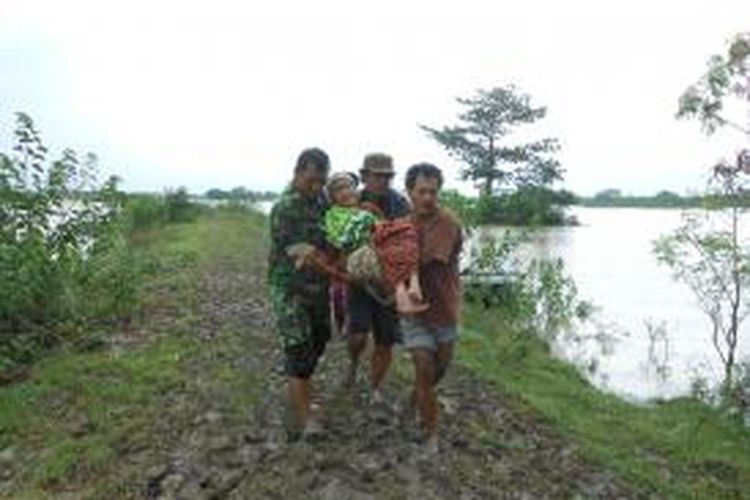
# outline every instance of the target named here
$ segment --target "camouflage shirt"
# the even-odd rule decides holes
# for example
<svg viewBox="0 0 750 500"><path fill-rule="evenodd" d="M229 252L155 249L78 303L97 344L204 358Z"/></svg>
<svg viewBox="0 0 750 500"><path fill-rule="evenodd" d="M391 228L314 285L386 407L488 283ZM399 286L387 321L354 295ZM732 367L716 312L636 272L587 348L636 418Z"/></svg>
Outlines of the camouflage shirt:
<svg viewBox="0 0 750 500"><path fill-rule="evenodd" d="M290 185L282 194L271 210L270 218L271 246L269 255L268 282L275 292L294 295L315 302L326 299L328 291L328 277L309 268L297 269L293 258L286 253L291 245L306 243L325 250L327 244L323 228L324 215L329 206L326 200L322 195L312 199L306 199Z"/></svg>

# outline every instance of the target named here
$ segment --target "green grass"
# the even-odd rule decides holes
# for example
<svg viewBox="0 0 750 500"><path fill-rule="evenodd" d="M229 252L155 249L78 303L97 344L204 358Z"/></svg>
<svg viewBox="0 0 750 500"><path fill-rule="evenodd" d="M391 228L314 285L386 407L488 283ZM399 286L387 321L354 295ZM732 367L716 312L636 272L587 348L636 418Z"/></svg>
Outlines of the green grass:
<svg viewBox="0 0 750 500"><path fill-rule="evenodd" d="M85 353L60 353L37 363L29 381L4 388L0 393L0 448L7 446L34 452L23 459L28 461L24 482L32 488L46 488L77 475L93 476L115 459L118 447L126 446L132 430L144 424L157 410L150 408L155 398L181 383L183 363L198 346L187 337L163 339L144 347L118 355L111 352Z"/></svg>
<svg viewBox="0 0 750 500"><path fill-rule="evenodd" d="M138 231L134 236L139 248L139 261L148 277L142 294L145 317L164 312L175 319L160 337L119 353L59 351L36 364L30 380L0 389L0 450L10 446L19 450L19 466L24 478L16 498L38 498L73 488L81 498L106 490L108 481L121 465L117 458L139 446L154 447L154 423L162 414L164 397L192 381L185 365L205 347L190 335L196 312L195 279L212 266L221 265L261 271L267 246L265 220L261 215L216 210L190 223L167 225L153 231ZM594 389L574 367L551 356L544 344L532 337L520 335L504 324L501 313L479 311L467 306L457 360L504 392L518 412L541 418L580 446L586 455L619 473L624 479L668 498L742 498L750 489L750 431L715 410L693 400L683 399L646 407L634 405ZM233 366L217 365L210 377L237 397L231 402L240 413L259 396L254 377L238 377ZM410 363L402 362L395 365L396 376L411 378ZM492 441L496 436L478 429L481 439ZM239 348L222 343L220 349ZM87 429L82 433L73 432L82 425Z"/></svg>
<svg viewBox="0 0 750 500"><path fill-rule="evenodd" d="M580 444L588 456L619 473L624 479L669 498L750 498L750 430L715 409L687 398L640 407L598 390L589 384L576 368L553 357L546 346L537 339L515 333L505 324L499 312L488 312L466 307L464 325L464 332L458 355L459 361L507 393L519 406L539 414L562 433Z"/></svg>
<svg viewBox="0 0 750 500"><path fill-rule="evenodd" d="M111 488L110 479L122 472L122 456L139 449L149 450L161 440L158 422L164 419L164 402L175 389L182 390L193 382L187 363L206 349L193 334L199 298L196 293L197 277L218 263L262 265L261 255L265 253L265 219L258 214L217 210L188 223L174 224L136 232L133 236L138 252L137 262L146 277L141 293L144 327L154 337L141 340L137 347L93 352L76 352L70 345L60 349L35 364L27 381L0 388L0 451L11 447L16 453L14 466L19 472L14 498L39 498L74 490L77 497L99 496ZM231 387L229 392L238 394L237 409L243 409L258 394L253 389L254 378L241 376L229 367L217 367L216 379ZM155 314L170 319L165 325L147 326Z"/></svg>
<svg viewBox="0 0 750 500"><path fill-rule="evenodd" d="M144 254L154 257L159 257L166 260L162 265L179 267L185 261L203 265L213 262L218 258L239 258L251 255L257 256L265 251L266 233L266 218L262 215L254 212L217 209L204 214L194 222L172 224L153 230L136 231L133 236L136 245L142 248ZM161 273L169 278L175 273Z"/></svg>

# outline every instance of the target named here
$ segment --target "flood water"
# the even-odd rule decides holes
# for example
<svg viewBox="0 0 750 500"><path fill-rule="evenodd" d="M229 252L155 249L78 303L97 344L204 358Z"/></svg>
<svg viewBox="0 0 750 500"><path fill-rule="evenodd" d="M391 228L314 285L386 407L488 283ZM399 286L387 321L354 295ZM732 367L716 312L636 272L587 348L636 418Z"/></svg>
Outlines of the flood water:
<svg viewBox="0 0 750 500"><path fill-rule="evenodd" d="M700 309L689 287L674 280L669 269L658 264L653 251L653 240L681 225L682 211L663 209L589 208L575 207L570 211L580 220L581 226L541 229L532 236L531 252L538 257L561 257L565 263L567 271L575 279L580 298L591 301L598 309L593 320L582 326L579 333L590 335L603 330L614 334L619 338L609 355L601 355L597 342L583 343L563 342L557 346L561 355L575 359L596 356L599 366L591 377L596 384L631 399L642 400L658 397L673 397L689 392L691 382L697 374L715 382L721 378L721 364L711 341L711 324ZM666 380L655 371L653 363L648 362L650 341L647 323L663 326L668 340L654 343L656 357L669 368ZM740 342L740 352L750 356L750 337ZM746 216L742 224L744 235L750 234L750 220ZM498 231L492 228L483 228L484 233ZM750 326L748 322L743 328L744 334Z"/></svg>

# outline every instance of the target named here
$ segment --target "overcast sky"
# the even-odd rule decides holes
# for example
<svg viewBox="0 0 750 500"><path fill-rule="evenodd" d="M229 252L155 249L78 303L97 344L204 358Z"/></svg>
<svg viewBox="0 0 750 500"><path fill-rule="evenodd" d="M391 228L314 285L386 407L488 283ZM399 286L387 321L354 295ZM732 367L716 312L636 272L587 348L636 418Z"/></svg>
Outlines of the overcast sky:
<svg viewBox="0 0 750 500"><path fill-rule="evenodd" d="M614 186L633 193L650 193L665 188L683 192L703 186L707 165L742 146L743 137L728 130L713 138L704 137L698 124L674 120L678 95L703 72L708 55L722 51L733 33L750 30L750 1L567 1L349 2L224 1L167 2L131 0L127 2L0 0L0 146L7 151L15 110L31 113L49 145L97 152L105 169L120 174L128 190L153 190L182 185L194 191L233 186L277 190L285 184L296 156L303 147L317 145L329 151L334 169L357 169L365 152L379 150L393 154L400 172L416 161L428 160L446 167L451 185L457 186L458 166L416 126L450 124L457 111L453 97L496 85L515 83L550 111L533 133L557 136L562 143L561 160L567 172L563 186L585 195Z"/></svg>

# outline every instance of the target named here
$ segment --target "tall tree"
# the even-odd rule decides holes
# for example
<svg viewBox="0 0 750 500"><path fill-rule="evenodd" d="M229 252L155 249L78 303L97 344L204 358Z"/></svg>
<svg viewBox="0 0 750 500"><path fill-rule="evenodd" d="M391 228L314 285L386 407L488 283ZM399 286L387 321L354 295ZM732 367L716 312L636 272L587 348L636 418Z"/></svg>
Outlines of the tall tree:
<svg viewBox="0 0 750 500"><path fill-rule="evenodd" d="M712 325L711 340L724 367L722 391L725 401L729 401L736 389L737 348L740 342L741 324L750 314L750 302L747 291L750 286L750 252L744 244L739 221L744 210L743 198L750 188L750 149L745 148L731 161L722 161L714 166L710 190L721 203L718 208L725 209L721 217L717 214L712 221L706 217L688 216L681 228L659 240L655 246L658 260L672 268L676 278L688 285L698 300L700 307L708 316ZM746 146L750 140L750 127L728 117L737 108L750 112L750 33L736 35L730 43L726 54L713 56L709 61L708 71L683 93L679 101L678 118L697 118L709 134L725 126L741 132L744 136L742 141ZM739 99L738 103L730 104L731 99Z"/></svg>
<svg viewBox="0 0 750 500"><path fill-rule="evenodd" d="M684 92L679 101L678 118L695 118L699 120L706 131L712 133L721 127L726 126L741 132L750 140L750 124L744 124L730 117L733 107L739 109L750 104L750 32L738 34L732 39L726 54L715 55L709 59L707 72ZM741 105L731 103L732 98Z"/></svg>
<svg viewBox="0 0 750 500"><path fill-rule="evenodd" d="M547 186L562 177L562 170L558 161L551 155L559 149L558 141L549 137L529 142L512 143L510 135L522 125L534 123L546 115L546 108L533 106L529 95L521 92L513 85L485 90L479 90L469 97L460 97L456 100L463 109L458 116L458 124L438 129L420 125L423 130L446 149L453 156L465 164L462 173L462 179L477 182L483 195L491 195L499 188Z"/></svg>

